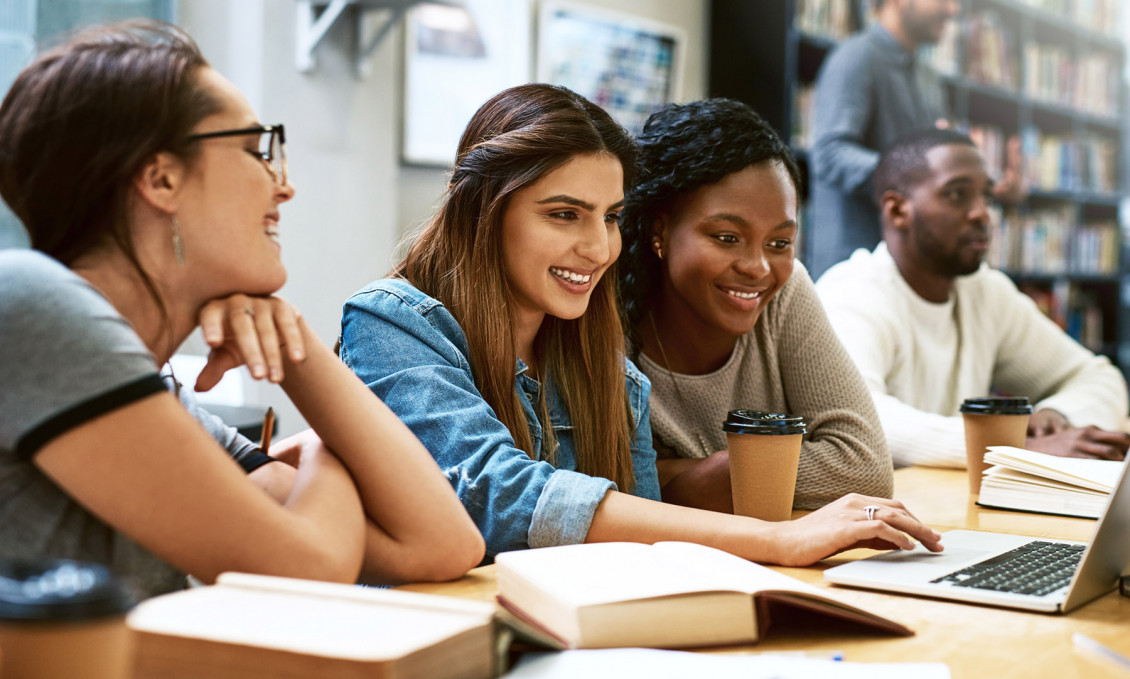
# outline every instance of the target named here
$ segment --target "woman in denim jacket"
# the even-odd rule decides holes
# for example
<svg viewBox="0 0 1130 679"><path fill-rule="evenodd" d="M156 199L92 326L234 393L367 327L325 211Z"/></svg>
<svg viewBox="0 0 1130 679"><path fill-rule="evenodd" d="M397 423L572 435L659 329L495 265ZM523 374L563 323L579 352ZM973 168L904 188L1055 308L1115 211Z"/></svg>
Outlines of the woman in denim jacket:
<svg viewBox="0 0 1130 679"><path fill-rule="evenodd" d="M777 524L660 503L649 422L649 382L626 357L611 269L620 251L619 218L625 190L633 181L636 147L628 135L600 108L565 88L534 83L505 90L480 107L462 136L443 205L390 278L374 282L351 297L343 308L341 358L410 428L438 461L486 539L488 561L502 551L583 542L684 540L720 548L749 559L786 564L808 564L843 549L859 546L911 547L910 534L937 550L939 536L890 500L850 495L800 520ZM867 520L866 503L884 506L881 519Z"/></svg>

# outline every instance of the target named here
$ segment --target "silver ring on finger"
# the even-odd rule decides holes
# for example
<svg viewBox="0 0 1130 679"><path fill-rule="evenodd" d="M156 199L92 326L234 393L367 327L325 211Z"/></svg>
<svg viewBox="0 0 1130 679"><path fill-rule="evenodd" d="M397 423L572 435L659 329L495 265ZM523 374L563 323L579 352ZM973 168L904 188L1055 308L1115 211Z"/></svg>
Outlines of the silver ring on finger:
<svg viewBox="0 0 1130 679"><path fill-rule="evenodd" d="M255 317L255 313L253 309L249 307L245 307L239 311L246 314L253 318Z"/></svg>
<svg viewBox="0 0 1130 679"><path fill-rule="evenodd" d="M868 505L863 508L865 512L867 521L874 520L876 513L880 508L880 506L872 504L873 505Z"/></svg>

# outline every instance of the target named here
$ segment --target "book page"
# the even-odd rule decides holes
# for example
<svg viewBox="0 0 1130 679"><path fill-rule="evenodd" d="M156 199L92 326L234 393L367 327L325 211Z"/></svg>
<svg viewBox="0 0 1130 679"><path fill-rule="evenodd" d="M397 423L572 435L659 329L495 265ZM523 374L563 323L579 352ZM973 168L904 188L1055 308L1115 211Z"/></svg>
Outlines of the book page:
<svg viewBox="0 0 1130 679"><path fill-rule="evenodd" d="M1124 463L1114 461L1059 457L1007 446L990 446L985 458L987 463L1000 465L1020 471L1104 492L1111 492L1118 480Z"/></svg>
<svg viewBox="0 0 1130 679"><path fill-rule="evenodd" d="M745 592L751 594L765 590L790 591L828 598L825 592L808 584L758 564L720 550L692 543L676 542L660 542L650 546L665 560L678 565L678 569L684 576L699 582L701 586L711 586Z"/></svg>
<svg viewBox="0 0 1130 679"><path fill-rule="evenodd" d="M298 585L273 591L265 587L244 587L228 584L194 588L152 598L140 604L128 617L128 626L136 631L274 649L303 654L368 661L396 658L470 629L491 625L492 614L458 612L403 604L404 599L382 603L379 591L350 593L341 596L327 595L329 590L361 590L356 586L316 583L318 592L306 595L293 590L313 584L297 580Z"/></svg>
<svg viewBox="0 0 1130 679"><path fill-rule="evenodd" d="M1071 496L1083 496L1104 499L1111 493L1093 490L1072 484L1022 472L998 465L986 470L981 489L990 488L1011 488L1036 493L1065 494Z"/></svg>
<svg viewBox="0 0 1130 679"><path fill-rule="evenodd" d="M653 546L640 543L614 542L573 545L501 553L496 558L501 582L509 575L519 578L538 590L552 592L554 597L576 607L709 591L753 592L737 578L712 577L709 570L689 574L684 562L670 560Z"/></svg>

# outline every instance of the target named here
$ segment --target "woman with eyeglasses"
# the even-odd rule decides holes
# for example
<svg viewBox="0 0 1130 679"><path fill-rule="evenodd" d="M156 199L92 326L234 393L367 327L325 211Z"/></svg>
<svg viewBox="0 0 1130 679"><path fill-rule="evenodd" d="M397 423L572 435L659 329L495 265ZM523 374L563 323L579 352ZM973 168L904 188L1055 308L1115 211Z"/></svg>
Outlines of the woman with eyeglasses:
<svg viewBox="0 0 1130 679"><path fill-rule="evenodd" d="M205 61L190 38L172 25L132 21L83 34L40 56L18 76L0 108L0 193L30 233L32 250L0 251L0 558L65 557L105 563L150 595L182 587L187 573L207 582L228 570L349 582L454 579L481 560L484 543L447 481L418 440L319 340L294 308L272 294L285 282L279 242L280 205L295 195L286 175L282 126L261 126L244 97ZM184 387L160 373L172 353L199 325L212 352L195 388L208 390L229 370L245 364L254 378L281 384L313 430L277 447L279 462L199 408Z"/></svg>
<svg viewBox="0 0 1130 679"><path fill-rule="evenodd" d="M631 138L605 111L566 88L534 83L505 90L485 103L473 116L460 141L454 168L441 206L390 278L375 281L345 302L340 351L343 360L409 426L448 473L462 501L484 535L489 559L503 551L583 542L680 540L709 545L749 559L802 566L852 546L911 547L913 536L935 551L940 537L891 500L851 495L796 521L776 523L661 503L649 424L648 381L627 358L616 300L614 264L621 250L620 220L625 188L632 185L637 151Z"/></svg>

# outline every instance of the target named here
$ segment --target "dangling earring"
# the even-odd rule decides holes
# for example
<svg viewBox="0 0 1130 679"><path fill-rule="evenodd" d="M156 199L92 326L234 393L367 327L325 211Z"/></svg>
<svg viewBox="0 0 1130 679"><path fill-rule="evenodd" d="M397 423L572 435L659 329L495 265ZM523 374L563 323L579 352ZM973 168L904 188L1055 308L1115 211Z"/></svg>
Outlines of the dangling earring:
<svg viewBox="0 0 1130 679"><path fill-rule="evenodd" d="M172 242L174 254L177 265L181 267L185 266L185 260L183 244L180 232L178 219L175 213L171 216L172 226Z"/></svg>
<svg viewBox="0 0 1130 679"><path fill-rule="evenodd" d="M653 241L653 248L658 258L661 260L663 259L663 255L660 238L654 236Z"/></svg>

